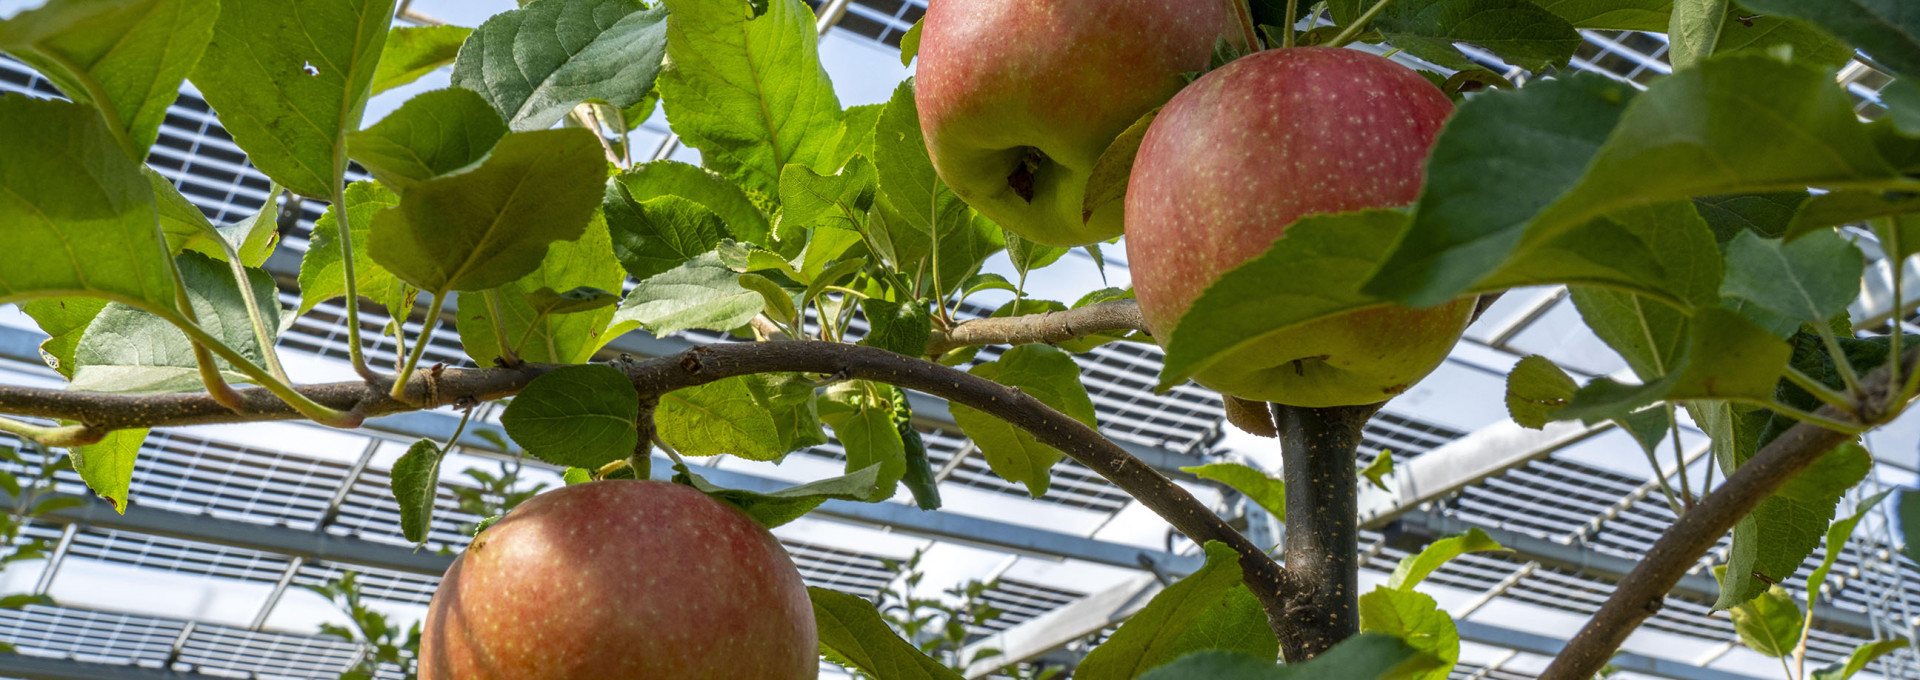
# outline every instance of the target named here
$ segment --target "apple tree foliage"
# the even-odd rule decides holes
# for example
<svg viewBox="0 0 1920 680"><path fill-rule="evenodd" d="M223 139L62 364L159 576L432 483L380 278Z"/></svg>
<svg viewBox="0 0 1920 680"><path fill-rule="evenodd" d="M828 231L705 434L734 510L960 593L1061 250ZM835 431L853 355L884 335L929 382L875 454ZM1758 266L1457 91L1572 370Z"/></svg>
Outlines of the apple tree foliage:
<svg viewBox="0 0 1920 680"><path fill-rule="evenodd" d="M903 391L882 383L778 372L734 377L644 400L617 367L591 361L622 333L717 332L742 340L853 342L965 368L1091 425L1096 415L1071 355L1107 342L1156 340L1167 348L1161 389L1181 384L1245 344L1327 316L1393 303L1421 306L1527 286L1566 286L1586 325L1624 358L1632 376L1574 376L1540 357L1517 363L1506 395L1515 420L1535 428L1557 420L1620 423L1655 456L1681 410L1712 437L1713 462L1729 475L1799 421L1859 433L1895 418L1920 388L1920 372L1899 362L1914 339L1857 332L1885 321L1849 317L1871 250L1902 264L1920 248L1920 18L1899 0L1343 0L1248 3L1265 45L1369 43L1410 54L1461 104L1432 149L1419 201L1396 209L1311 217L1202 294L1170 338L1109 332L1059 343L928 351L969 297L990 289L1014 292L996 318L1060 311L1131 297L1128 290L1104 290L1071 304L1026 296L1024 277L1067 252L1009 234L959 199L932 169L908 80L885 103L843 107L818 57L815 15L799 0L534 0L474 27L390 27L395 0L55 0L0 21L0 50L43 73L65 99L0 98L0 302L16 303L51 336L41 350L76 392L230 393L233 382L263 386L311 421L352 428L361 420L296 391L273 349L278 334L320 303L347 296L354 367L403 386L449 313L475 365L567 364L525 385L501 420L528 455L569 469L569 481L657 473L722 498L770 526L793 520L828 500L884 502L904 483L922 508L938 507L938 491ZM1445 678L1460 647L1451 617L1412 587L1446 558L1499 546L1470 534L1438 542L1361 599L1363 634L1310 663L1275 667L1276 641L1228 549L1209 543L1206 567L1166 588L1085 660L1081 678ZM1777 656L1805 643L1799 604L1778 588L1824 541L1829 555L1805 596L1811 599L1861 514L1831 524L1840 501L1872 465L1864 448L1845 444L1788 482L1735 527L1719 604L1754 648ZM329 204L300 263L298 306L284 310L262 265L278 246L272 200L254 217L218 227L143 162L178 88L190 81L279 191ZM891 630L867 602L816 592L823 653L877 679L955 677ZM830 439L846 450L847 476L770 492L718 488L688 469L648 471L647 450L770 461ZM124 511L143 428L91 434L85 423L0 420L0 430L70 448L72 464L91 488ZM1568 69L1585 29L1670 32L1677 71L1641 85ZM954 416L998 475L1041 496L1062 453L993 416L956 405ZM445 447L423 440L396 465L394 487L407 537L423 541ZM628 134L659 107L701 165L650 159ZM362 352L361 305L425 323L383 330L405 351L383 367ZM1088 200L1117 201L1146 120L1103 155ZM362 119L369 97L449 66L453 87L419 94L379 121ZM1876 105L1860 109L1834 73L1856 58L1895 77ZM1278 508L1285 489L1256 470L1219 468L1206 473ZM1877 642L1815 677L1845 678L1891 647ZM1482 71L1462 45L1526 70L1524 79ZM1004 252L1022 280L980 272ZM1668 496L1682 513L1705 493L1682 488ZM1309 259L1322 277L1286 276ZM347 184L350 163L375 179Z"/></svg>

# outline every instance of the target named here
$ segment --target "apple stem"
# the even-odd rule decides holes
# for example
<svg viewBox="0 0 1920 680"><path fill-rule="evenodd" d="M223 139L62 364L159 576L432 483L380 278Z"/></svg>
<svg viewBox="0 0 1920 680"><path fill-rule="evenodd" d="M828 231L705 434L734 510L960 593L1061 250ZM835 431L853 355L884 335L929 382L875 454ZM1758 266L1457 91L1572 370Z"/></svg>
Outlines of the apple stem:
<svg viewBox="0 0 1920 680"><path fill-rule="evenodd" d="M1287 604L1292 626L1279 631L1283 656L1290 664L1311 659L1358 632L1358 475L1354 455L1362 439L1363 427L1381 405L1312 408L1272 404L1271 409L1280 437L1283 454L1283 478L1286 484L1286 507L1284 557L1287 578L1296 585Z"/></svg>
<svg viewBox="0 0 1920 680"><path fill-rule="evenodd" d="M1298 0L1288 0L1286 7L1286 13L1283 19L1285 23L1285 28L1283 35L1282 48L1290 48L1294 46L1296 38L1295 33L1296 18L1298 9Z"/></svg>

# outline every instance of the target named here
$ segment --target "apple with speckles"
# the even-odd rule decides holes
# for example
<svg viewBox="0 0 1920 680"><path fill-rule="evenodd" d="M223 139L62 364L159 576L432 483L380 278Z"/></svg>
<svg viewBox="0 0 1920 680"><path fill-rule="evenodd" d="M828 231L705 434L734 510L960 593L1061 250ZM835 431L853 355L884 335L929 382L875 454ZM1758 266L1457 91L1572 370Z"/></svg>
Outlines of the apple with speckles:
<svg viewBox="0 0 1920 680"><path fill-rule="evenodd" d="M1126 199L1126 247L1138 301L1147 326L1163 343L1192 303L1225 272L1267 251L1292 223L1305 215L1407 205L1420 195L1426 155L1453 105L1439 89L1414 71L1380 57L1349 49L1311 47L1264 51L1236 60L1200 78L1166 105L1150 127L1134 163ZM1200 384L1235 397L1305 407L1327 407L1380 403L1404 391L1442 363L1466 327L1474 304L1471 297L1426 309L1389 306L1364 309L1303 324L1236 351L1196 377Z"/></svg>
<svg viewBox="0 0 1920 680"><path fill-rule="evenodd" d="M692 680L798 680L818 677L818 645L812 606L798 571L773 535L745 514L692 488L667 482L618 480L571 485L536 496L481 533L448 571L431 601L421 640L419 676L422 680L586 680L657 679Z"/></svg>
<svg viewBox="0 0 1920 680"><path fill-rule="evenodd" d="M961 199L1003 227L1032 241L1053 246L1079 246L1119 236L1124 225L1120 201L1084 215L1084 198L1090 172L1111 142L1135 121L1173 96L1184 84L1180 74L1204 70L1220 37L1245 44L1233 7L1241 0L934 0L924 15L914 95L929 154L937 173Z"/></svg>

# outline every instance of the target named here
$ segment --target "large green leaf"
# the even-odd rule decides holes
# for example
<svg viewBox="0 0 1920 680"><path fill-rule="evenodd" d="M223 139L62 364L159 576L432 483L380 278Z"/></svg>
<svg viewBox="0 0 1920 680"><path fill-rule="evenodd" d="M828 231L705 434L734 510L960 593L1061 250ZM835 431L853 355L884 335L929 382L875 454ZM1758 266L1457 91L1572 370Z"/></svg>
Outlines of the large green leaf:
<svg viewBox="0 0 1920 680"><path fill-rule="evenodd" d="M1859 293L1864 261L1859 250L1836 232L1828 230L1813 233L1789 243L1745 233L1733 239L1726 248L1727 273L1721 292L1727 296L1745 299L1773 312L1800 322L1817 324L1844 312Z"/></svg>
<svg viewBox="0 0 1920 680"><path fill-rule="evenodd" d="M546 363L578 363L586 361L611 339L604 334L616 310L611 306L618 299L605 290L617 290L626 278L613 255L605 223L595 218L579 240L552 243L539 267L524 277L493 290L507 338L496 337L493 308L481 293L460 295L456 326L467 354L480 366L493 365L495 357L504 356L503 349L514 348L522 360ZM599 289L604 299L588 300L584 311L542 313L541 307L568 304L559 293L580 288Z"/></svg>
<svg viewBox="0 0 1920 680"><path fill-rule="evenodd" d="M1728 611L1736 632L1743 643L1758 653L1771 658L1782 658L1792 653L1798 643L1804 622L1799 606L1783 588L1776 585L1769 588L1763 588L1763 593L1751 600L1733 607ZM1721 564L1713 569L1725 587L1726 577L1731 567Z"/></svg>
<svg viewBox="0 0 1920 680"><path fill-rule="evenodd" d="M1251 499L1279 521L1284 522L1286 517L1285 482L1247 465L1236 463L1210 463L1205 465L1180 468L1185 472L1191 473L1203 479L1214 480L1230 487Z"/></svg>
<svg viewBox="0 0 1920 680"><path fill-rule="evenodd" d="M727 331L744 326L763 309L765 303L760 294L742 287L739 282L740 274L723 264L715 253L705 253L676 268L643 280L630 291L615 316L616 323L632 322L658 335L691 328Z"/></svg>
<svg viewBox="0 0 1920 680"><path fill-rule="evenodd" d="M371 224L369 255L404 281L426 292L487 290L521 278L538 268L550 243L579 239L600 201L606 165L599 145L585 129L560 129L507 134L478 169L419 182L405 191L399 206L376 213Z"/></svg>
<svg viewBox="0 0 1920 680"><path fill-rule="evenodd" d="M39 328L50 337L38 346L43 360L63 376L70 379L74 369L74 353L86 328L108 303L105 299L84 297L57 297L32 300L20 306L21 311L34 319Z"/></svg>
<svg viewBox="0 0 1920 680"><path fill-rule="evenodd" d="M168 106L177 98L179 86L201 57L213 35L214 22L219 12L219 0L142 0L138 1L54 0L45 5L0 21L0 49L34 67L73 101L96 107L131 159L143 160L156 139Z"/></svg>
<svg viewBox="0 0 1920 680"><path fill-rule="evenodd" d="M1401 639L1414 648L1432 655L1440 661L1440 665L1421 676L1422 680L1445 680L1459 659L1460 638L1454 621L1448 613L1439 609L1434 599L1426 594L1384 586L1379 586L1359 598L1360 627L1362 631L1392 635Z"/></svg>
<svg viewBox="0 0 1920 680"><path fill-rule="evenodd" d="M1905 638L1886 639L1859 644L1845 659L1816 670L1811 675L1812 680L1847 680L1881 657L1898 650L1909 648L1912 643Z"/></svg>
<svg viewBox="0 0 1920 680"><path fill-rule="evenodd" d="M353 256L358 293L384 306L391 318L408 318L419 292L396 277L368 255L370 226L376 213L399 205L400 196L374 182L357 182L348 186L344 194L346 214L354 245ZM344 266L338 244L338 230L342 211L340 206L331 206L315 223L308 247L303 256L299 277L301 302L294 316L303 315L318 305L345 294Z"/></svg>
<svg viewBox="0 0 1920 680"><path fill-rule="evenodd" d="M878 472L875 483L882 497L891 497L907 469L905 443L893 419L890 407L864 404L853 412L832 418L828 421L846 454L846 468L849 472L873 467Z"/></svg>
<svg viewBox="0 0 1920 680"><path fill-rule="evenodd" d="M1761 13L1799 18L1816 24L1853 44L1896 73L1909 77L1920 77L1920 15L1907 0L1741 0L1748 8Z"/></svg>
<svg viewBox="0 0 1920 680"><path fill-rule="evenodd" d="M1901 489L1897 508L1906 556L1920 562L1920 490Z"/></svg>
<svg viewBox="0 0 1920 680"><path fill-rule="evenodd" d="M720 217L733 238L770 247L772 231L767 217L740 186L715 173L699 167L675 161L657 161L637 166L616 179L631 201L645 202L658 197L671 195L699 204Z"/></svg>
<svg viewBox="0 0 1920 680"><path fill-rule="evenodd" d="M1650 404L1661 400L1734 399L1750 402L1770 400L1793 351L1791 346L1734 312L1718 307L1702 309L1690 322L1685 351L1667 366L1665 375L1638 385L1624 385L1609 378L1596 379L1575 393L1569 404L1553 414L1558 419L1580 419L1590 424L1605 420L1622 419Z"/></svg>
<svg viewBox="0 0 1920 680"><path fill-rule="evenodd" d="M979 364L968 370L973 374L1020 390L1053 408L1090 426L1095 426L1095 410L1080 376L1079 367L1065 351L1046 345L1032 344L1010 348L996 361ZM1064 456L1060 451L1040 443L1029 433L993 416L957 403L950 407L956 422L979 448L996 474L1010 482L1025 484L1033 498L1042 496L1049 486L1049 468Z"/></svg>
<svg viewBox="0 0 1920 680"><path fill-rule="evenodd" d="M0 157L8 160L0 165L0 234L6 234L7 248L0 248L0 302L66 295L102 297L158 308L171 307L175 292L165 243L156 224L156 210L149 182L96 115L82 105L0 95Z"/></svg>
<svg viewBox="0 0 1920 680"><path fill-rule="evenodd" d="M861 312L870 325L868 335L861 340L861 344L877 347L909 356L919 357L926 354L931 336L932 324L931 315L925 303L918 301L895 303L876 298L870 298L861 302Z"/></svg>
<svg viewBox="0 0 1920 680"><path fill-rule="evenodd" d="M738 508L764 526L774 528L795 520L829 500L868 501L873 493L878 466L870 466L843 476L820 480L768 493L763 493L717 487L682 465L675 465L675 481L690 486Z"/></svg>
<svg viewBox="0 0 1920 680"><path fill-rule="evenodd" d="M1469 68L1473 65L1451 45L1455 42L1471 43L1487 49L1511 64L1538 71L1550 65L1565 67L1576 49L1582 44L1582 38L1571 23L1527 0L1416 0L1389 5L1371 24L1393 45L1423 58L1455 68Z"/></svg>
<svg viewBox="0 0 1920 680"><path fill-rule="evenodd" d="M482 161L507 132L507 127L486 101L472 91L457 88L425 92L412 98L372 127L348 134L349 150L354 160L369 170L383 185L402 194L414 183L459 171Z"/></svg>
<svg viewBox="0 0 1920 680"><path fill-rule="evenodd" d="M872 603L858 596L810 586L808 592L813 604L821 651L843 660L877 680L960 680L962 676L921 652L916 646L903 639L889 627Z"/></svg>
<svg viewBox="0 0 1920 680"><path fill-rule="evenodd" d="M278 183L301 195L331 201L347 166L345 133L358 129L394 10L394 0L250 0L222 3L213 38L191 78L250 162Z"/></svg>
<svg viewBox="0 0 1920 680"><path fill-rule="evenodd" d="M1832 36L1802 21L1750 10L1736 2L1727 3L1728 15L1722 26L1715 53L1719 54L1747 50L1760 50L1781 45L1792 46L1795 60L1834 66L1842 64L1851 58L1852 50ZM1608 30L1663 32L1669 31L1672 0L1534 0L1538 4L1580 28Z"/></svg>
<svg viewBox="0 0 1920 680"><path fill-rule="evenodd" d="M425 542L431 525L444 451L431 440L422 439L413 443L406 452L392 465L390 489L398 504L403 536L411 543L420 544Z"/></svg>
<svg viewBox="0 0 1920 680"><path fill-rule="evenodd" d="M1107 639L1089 653L1074 672L1078 680L1130 680L1186 654L1207 649L1223 649L1266 657L1271 664L1279 646L1256 602L1251 611L1229 606L1235 590L1244 590L1237 553L1230 547L1214 541L1206 545L1206 563L1200 570L1164 588ZM1209 615L1216 611L1234 612L1238 615L1229 619ZM1233 640L1233 646L1211 646L1210 641ZM1246 631L1261 631L1262 635L1246 635ZM1205 633L1195 629L1204 625Z"/></svg>
<svg viewBox="0 0 1920 680"><path fill-rule="evenodd" d="M1821 565L1810 574L1805 585L1805 592L1809 594L1810 601L1819 596L1827 576L1839 558L1857 526L1892 490L1884 490L1879 493L1861 500L1856 504L1853 515L1835 522L1827 529L1824 547L1824 555Z"/></svg>
<svg viewBox="0 0 1920 680"><path fill-rule="evenodd" d="M389 32L371 86L371 91L375 94L410 83L440 67L453 63L463 43L474 32L469 27L443 26L407 26L395 27Z"/></svg>
<svg viewBox="0 0 1920 680"><path fill-rule="evenodd" d="M1501 551L1506 549L1479 528L1473 528L1465 533L1448 536L1435 541L1418 553L1405 558L1398 564L1386 583L1387 589L1410 590L1434 571L1453 559L1470 552Z"/></svg>
<svg viewBox="0 0 1920 680"><path fill-rule="evenodd" d="M1801 191L1751 194L1732 194L1694 198L1695 209L1712 230L1717 243L1724 244L1743 231L1750 231L1763 237L1776 238L1785 234L1797 211L1809 198L1808 192Z"/></svg>
<svg viewBox="0 0 1920 680"><path fill-rule="evenodd" d="M741 0L664 0L669 10L667 51L671 64L661 75L658 85L671 127L688 144L700 150L707 166L768 197L776 195L780 172L792 162L823 170L839 133L840 105L818 55L814 16L801 0L768 0L764 14L750 20Z"/></svg>
<svg viewBox="0 0 1920 680"><path fill-rule="evenodd" d="M828 226L857 231L865 226L865 219L878 189L878 176L874 165L863 156L853 156L837 173L824 175L802 165L790 164L782 173L779 191L782 206L781 229Z"/></svg>
<svg viewBox="0 0 1920 680"><path fill-rule="evenodd" d="M129 501L130 485L136 459L149 430L145 428L112 431L99 442L69 449L74 469L93 492L112 504L117 512L124 514Z"/></svg>
<svg viewBox="0 0 1920 680"><path fill-rule="evenodd" d="M560 367L535 379L509 403L500 420L510 437L531 455L549 463L592 470L632 455L638 442L636 423L639 413L638 394L625 374L607 365L591 364Z"/></svg>
<svg viewBox="0 0 1920 680"><path fill-rule="evenodd" d="M754 394L752 376L737 376L694 387L674 391L661 396L655 417L660 439L683 455L702 456L729 454L752 460L776 460L788 452L781 445L780 431L773 416Z"/></svg>
<svg viewBox="0 0 1920 680"><path fill-rule="evenodd" d="M733 236L722 218L699 203L673 195L662 195L637 203L620 184L610 184L606 190L603 207L612 236L612 248L622 266L636 279L648 279L681 267L696 257L713 251L719 244Z"/></svg>
<svg viewBox="0 0 1920 680"><path fill-rule="evenodd" d="M598 100L623 109L644 100L660 70L666 47L667 10L663 7L648 8L638 0L546 0L495 15L482 24L460 49L452 72L452 85L481 93L515 131L549 129L579 103Z"/></svg>
<svg viewBox="0 0 1920 680"><path fill-rule="evenodd" d="M1553 89L1537 85L1512 93L1482 97L1462 107L1437 143L1430 165L1428 184L1410 230L1365 289L1420 305L1436 304L1471 289L1476 281L1496 277L1511 263L1525 263L1535 249L1597 217L1628 208L1706 195L1793 190L1810 186L1832 189L1873 188L1897 181L1853 113L1850 100L1829 75L1817 69L1750 55L1716 58L1659 81L1628 103L1627 87L1574 76ZM1771 144L1753 144L1754 139L1778 140Z"/></svg>
<svg viewBox="0 0 1920 680"><path fill-rule="evenodd" d="M1213 650L1191 654L1141 676L1141 680L1323 680L1412 680L1424 677L1435 669L1443 667L1441 660L1409 645L1398 637L1377 633L1364 633L1343 641L1317 657L1302 663L1275 665L1272 659L1240 653Z"/></svg>
<svg viewBox="0 0 1920 680"><path fill-rule="evenodd" d="M1841 497L1868 474L1874 462L1866 450L1855 444L1845 444L1824 455L1811 466L1790 480L1735 526L1727 564L1728 568L1715 609L1730 609L1760 596L1768 590L1769 584L1784 581L1797 571L1823 540Z"/></svg>
<svg viewBox="0 0 1920 680"><path fill-rule="evenodd" d="M1578 388L1573 379L1549 359L1540 355L1529 355L1519 360L1507 377L1505 400L1511 419L1524 427L1539 429L1552 420L1554 412L1567 404Z"/></svg>
<svg viewBox="0 0 1920 680"><path fill-rule="evenodd" d="M118 302L107 305L85 331L74 353L73 389L102 392L180 392L201 390L203 386L191 340L170 321ZM175 260L200 327L256 365L264 365L264 354L255 335L240 291L230 268L196 252L185 252ZM280 312L272 277L261 270L247 270L258 311L270 332L278 326ZM248 381L228 360L216 358L215 363L230 381Z"/></svg>

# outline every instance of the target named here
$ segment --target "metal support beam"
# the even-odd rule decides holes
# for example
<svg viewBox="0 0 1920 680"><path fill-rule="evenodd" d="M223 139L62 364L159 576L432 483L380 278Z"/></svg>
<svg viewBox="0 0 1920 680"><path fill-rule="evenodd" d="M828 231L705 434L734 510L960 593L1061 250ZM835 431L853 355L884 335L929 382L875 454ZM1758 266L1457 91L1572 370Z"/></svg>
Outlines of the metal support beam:
<svg viewBox="0 0 1920 680"><path fill-rule="evenodd" d="M1399 515L1485 479L1591 437L1612 426L1608 424L1589 427L1573 422L1551 422L1542 430L1527 429L1509 420L1495 423L1398 465L1384 480L1388 490L1362 484L1359 501L1360 520L1363 527L1377 528Z"/></svg>
<svg viewBox="0 0 1920 680"><path fill-rule="evenodd" d="M70 551L72 543L79 528L79 524L68 524L63 528L60 536L52 550L32 592L37 595L44 595L48 593L59 570Z"/></svg>
<svg viewBox="0 0 1920 680"><path fill-rule="evenodd" d="M1538 655L1551 657L1556 655L1566 646L1566 641L1468 620L1455 622L1462 640ZM1610 666L1621 671L1676 680L1764 680L1752 676L1690 665L1684 662L1625 652L1613 656Z"/></svg>
<svg viewBox="0 0 1920 680"><path fill-rule="evenodd" d="M127 665L86 662L69 659L33 656L9 653L0 655L0 676L26 678L37 680L232 680L228 677Z"/></svg>
<svg viewBox="0 0 1920 680"><path fill-rule="evenodd" d="M290 561L259 610L248 629L258 631L263 629L272 612L278 604L305 563L302 558L294 557Z"/></svg>

